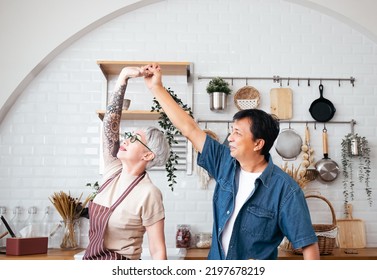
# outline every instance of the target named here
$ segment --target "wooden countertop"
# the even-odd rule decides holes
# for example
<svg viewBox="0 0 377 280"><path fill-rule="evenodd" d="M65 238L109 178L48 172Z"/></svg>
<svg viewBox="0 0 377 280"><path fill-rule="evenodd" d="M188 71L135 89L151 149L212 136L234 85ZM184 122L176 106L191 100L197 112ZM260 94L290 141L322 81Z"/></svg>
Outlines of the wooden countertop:
<svg viewBox="0 0 377 280"><path fill-rule="evenodd" d="M79 248L79 249L72 250L52 249L48 249L48 252L45 254L41 254L25 255L17 256L2 254L0 254L0 260L74 260L74 255L84 250L83 248Z"/></svg>
<svg viewBox="0 0 377 280"><path fill-rule="evenodd" d="M74 260L74 255L84 250L85 249L80 249L72 250L50 249L48 250L47 254L24 255L20 256L11 256L3 254L0 254L0 260ZM369 248L357 249L354 254L349 254L345 253L345 249L335 248L331 255L322 255L321 258L323 260L377 260L377 248ZM208 253L209 249L200 249L192 248L187 250L185 260L206 260ZM302 255L294 254L291 252L280 250L278 256L278 260L301 260L303 259Z"/></svg>
<svg viewBox="0 0 377 280"><path fill-rule="evenodd" d="M334 247L332 255L321 255L321 260L377 260L377 248L370 248L356 249L353 254L345 253L345 249L335 248ZM194 248L188 249L186 255L185 260L203 260L207 259L209 249L199 249ZM302 260L304 256L287 251L279 250L278 257L279 260Z"/></svg>

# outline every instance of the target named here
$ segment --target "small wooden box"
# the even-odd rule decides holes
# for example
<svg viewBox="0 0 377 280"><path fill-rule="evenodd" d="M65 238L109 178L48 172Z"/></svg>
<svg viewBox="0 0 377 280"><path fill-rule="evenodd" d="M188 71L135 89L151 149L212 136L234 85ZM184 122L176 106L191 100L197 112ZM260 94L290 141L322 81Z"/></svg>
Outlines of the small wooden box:
<svg viewBox="0 0 377 280"><path fill-rule="evenodd" d="M48 237L39 237L23 238L19 238L15 237L17 238L7 238L6 243L6 255L24 255L39 254L43 254L47 253L48 245Z"/></svg>

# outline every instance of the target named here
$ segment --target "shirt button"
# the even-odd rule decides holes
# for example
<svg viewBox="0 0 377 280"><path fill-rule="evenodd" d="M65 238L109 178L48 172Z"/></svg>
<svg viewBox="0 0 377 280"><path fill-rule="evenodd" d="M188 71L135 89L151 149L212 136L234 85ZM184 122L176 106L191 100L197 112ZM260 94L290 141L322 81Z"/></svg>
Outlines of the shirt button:
<svg viewBox="0 0 377 280"><path fill-rule="evenodd" d="M229 209L226 213L227 213L228 216L230 213Z"/></svg>
<svg viewBox="0 0 377 280"><path fill-rule="evenodd" d="M219 227L218 231L221 231L221 227Z"/></svg>

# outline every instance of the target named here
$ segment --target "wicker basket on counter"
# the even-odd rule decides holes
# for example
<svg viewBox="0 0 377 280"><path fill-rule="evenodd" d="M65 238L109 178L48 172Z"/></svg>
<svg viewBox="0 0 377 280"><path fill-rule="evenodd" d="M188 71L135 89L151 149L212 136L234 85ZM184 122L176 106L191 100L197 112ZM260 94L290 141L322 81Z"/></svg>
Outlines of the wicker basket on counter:
<svg viewBox="0 0 377 280"><path fill-rule="evenodd" d="M234 96L234 102L236 107L240 110L257 108L259 105L260 99L260 95L258 91L258 90L251 86L245 86L238 90Z"/></svg>
<svg viewBox="0 0 377 280"><path fill-rule="evenodd" d="M334 209L330 202L324 197L319 195L305 195L306 199L309 198L317 198L322 200L327 203L330 209L332 217L332 224L313 224L313 227L317 236L318 240L320 255L327 255L332 254L334 248L336 243L337 229L336 221L336 217ZM302 249L294 249L292 245L286 237L280 246L280 248L284 250L291 251L296 254L302 254Z"/></svg>

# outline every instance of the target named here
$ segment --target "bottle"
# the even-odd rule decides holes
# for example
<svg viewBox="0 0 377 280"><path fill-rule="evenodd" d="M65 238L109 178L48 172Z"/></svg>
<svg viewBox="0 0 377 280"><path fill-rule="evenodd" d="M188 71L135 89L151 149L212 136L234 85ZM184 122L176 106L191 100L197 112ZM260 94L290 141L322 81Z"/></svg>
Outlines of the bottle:
<svg viewBox="0 0 377 280"><path fill-rule="evenodd" d="M40 232L42 237L48 237L48 248L58 248L60 244L59 243L61 238L58 233L62 226L59 222L54 222L52 212L49 206L48 205L45 209L45 213L41 221Z"/></svg>
<svg viewBox="0 0 377 280"><path fill-rule="evenodd" d="M6 244L6 238L10 237L9 232L8 234L0 239L0 249L5 248ZM7 232L7 230L5 226L0 219L0 235L1 235L6 232ZM4 216L5 218L7 210L6 207L2 206L0 206L0 216Z"/></svg>
<svg viewBox="0 0 377 280"><path fill-rule="evenodd" d="M40 235L39 228L40 223L39 222L37 218L37 207L33 206L31 206L28 210L28 217L25 222L24 225L24 226L20 231L22 237L36 237Z"/></svg>
<svg viewBox="0 0 377 280"><path fill-rule="evenodd" d="M13 211L13 215L14 214L10 221L10 226L14 232L14 233L16 236L17 237L22 237L20 233L20 230L24 227L25 223L25 222L22 218L23 208L19 206L16 206Z"/></svg>

